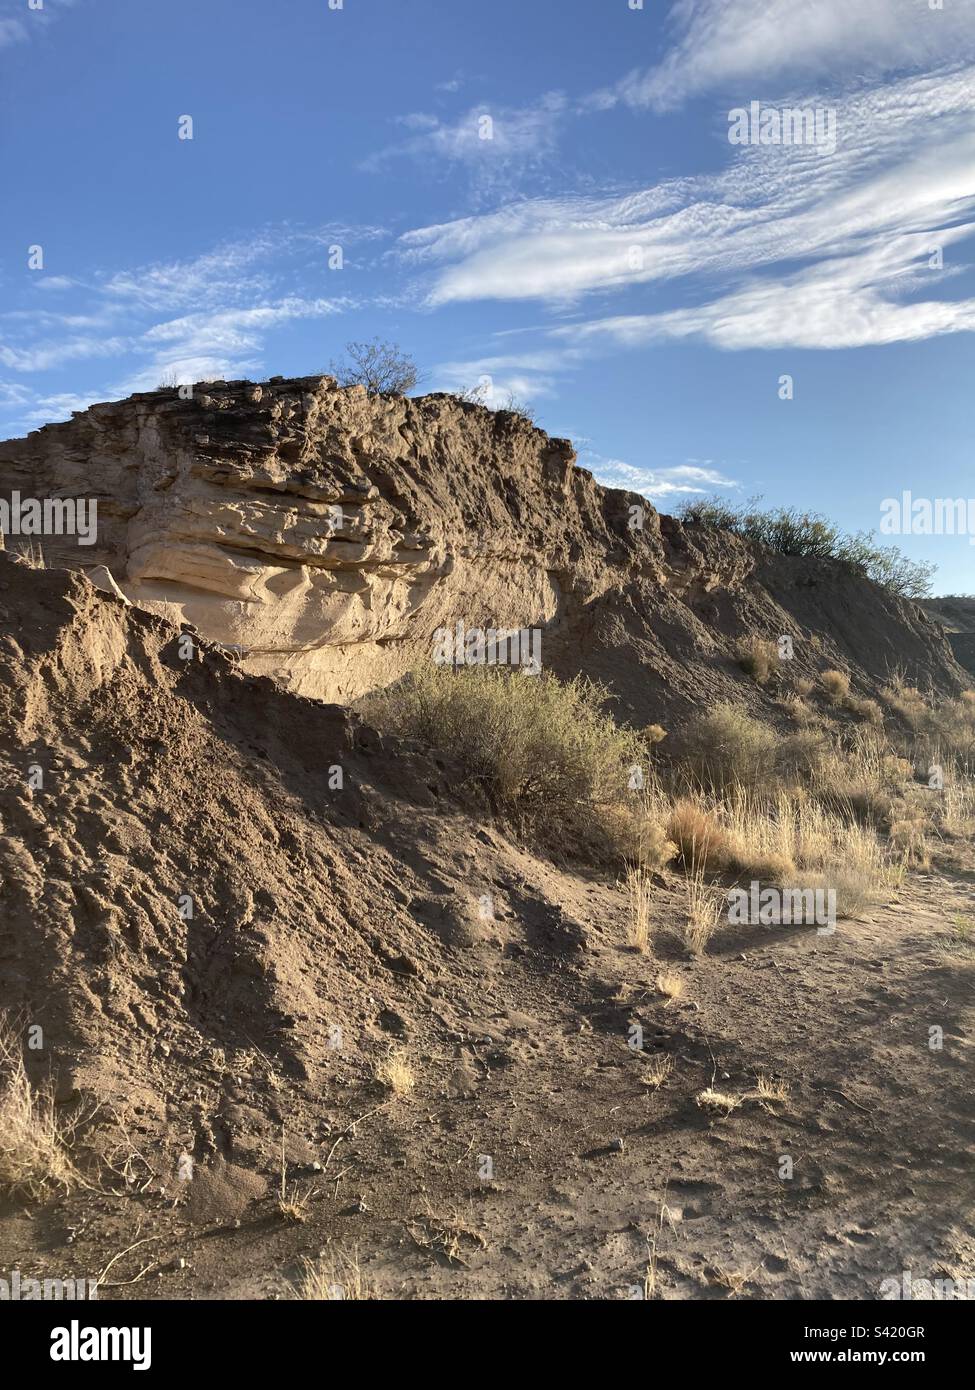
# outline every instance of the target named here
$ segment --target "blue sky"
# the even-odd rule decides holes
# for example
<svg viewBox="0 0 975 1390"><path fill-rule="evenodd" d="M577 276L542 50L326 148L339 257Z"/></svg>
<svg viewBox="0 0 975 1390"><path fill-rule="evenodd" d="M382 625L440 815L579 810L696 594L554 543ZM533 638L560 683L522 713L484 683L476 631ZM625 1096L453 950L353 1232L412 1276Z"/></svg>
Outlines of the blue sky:
<svg viewBox="0 0 975 1390"><path fill-rule="evenodd" d="M488 402L528 401L544 429L570 437L599 479L642 490L664 511L700 490L821 509L852 530L877 528L882 500L907 488L924 497L974 496L972 332L975 328L975 0L645 0L400 0L155 0L0 0L0 162L4 211L0 260L0 437L15 436L91 403L176 380L323 372L350 338L390 337L415 354L430 390L486 385ZM834 111L835 145L731 145L728 111L753 103ZM975 548L966 536L906 537L897 542L913 556L937 562L939 591L975 591ZM43 248L43 269L28 269L28 247ZM781 376L793 377L794 399L780 400ZM189 115L194 138L178 139L180 117Z"/></svg>

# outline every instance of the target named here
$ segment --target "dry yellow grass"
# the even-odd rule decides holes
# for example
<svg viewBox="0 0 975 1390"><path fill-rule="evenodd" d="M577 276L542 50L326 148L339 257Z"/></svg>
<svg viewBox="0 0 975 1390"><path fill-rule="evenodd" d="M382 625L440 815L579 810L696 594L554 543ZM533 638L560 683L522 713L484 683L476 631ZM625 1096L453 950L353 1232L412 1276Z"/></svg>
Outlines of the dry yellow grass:
<svg viewBox="0 0 975 1390"><path fill-rule="evenodd" d="M683 997L685 990L685 981L681 976L673 972L660 972L656 977L655 985L658 992L666 997L670 1001L676 1001Z"/></svg>
<svg viewBox="0 0 975 1390"><path fill-rule="evenodd" d="M56 1112L52 1085L32 1086L25 1067L18 1036L10 1021L0 1016L0 1188L37 1200L54 1187L67 1192L80 1183L80 1176L70 1155L71 1126L59 1118Z"/></svg>
<svg viewBox="0 0 975 1390"><path fill-rule="evenodd" d="M892 824L889 841L907 869L929 869L931 865L931 850L926 836L931 827L930 822L924 817L897 821Z"/></svg>
<svg viewBox="0 0 975 1390"><path fill-rule="evenodd" d="M688 876L686 881L687 897L686 917L681 934L683 943L691 955L697 957L703 956L718 925L724 896L715 885L706 881L702 869Z"/></svg>
<svg viewBox="0 0 975 1390"><path fill-rule="evenodd" d="M786 1083L775 1080L765 1074L759 1074L756 1083L756 1097L766 1103L786 1104L789 1098L790 1088Z"/></svg>
<svg viewBox="0 0 975 1390"><path fill-rule="evenodd" d="M373 1294L366 1291L359 1263L358 1255L356 1251L352 1255L337 1253L330 1260L326 1257L316 1263L305 1259L302 1263L301 1273L297 1283L292 1286L293 1298L303 1301L368 1301L374 1298Z"/></svg>
<svg viewBox="0 0 975 1390"><path fill-rule="evenodd" d="M740 639L736 647L736 659L740 669L750 676L760 685L766 685L774 673L778 672L780 665L778 646L775 642L756 636Z"/></svg>
<svg viewBox="0 0 975 1390"><path fill-rule="evenodd" d="M727 866L728 837L719 820L717 813L700 795L682 797L673 805L667 824L667 837L676 846L680 863L691 874L700 871L719 872Z"/></svg>
<svg viewBox="0 0 975 1390"><path fill-rule="evenodd" d="M822 724L821 716L802 696L797 693L783 698L780 703L799 728L804 729Z"/></svg>
<svg viewBox="0 0 975 1390"><path fill-rule="evenodd" d="M15 559L20 563L31 569L40 570L46 569L46 562L43 551L38 543L36 547L32 539L29 543L22 543L13 553Z"/></svg>
<svg viewBox="0 0 975 1390"><path fill-rule="evenodd" d="M413 1092L416 1082L415 1072L409 1058L403 1050L392 1051L380 1064L376 1073L377 1079L397 1097L405 1098Z"/></svg>
<svg viewBox="0 0 975 1390"><path fill-rule="evenodd" d="M651 942L651 901L652 885L649 872L644 865L638 865L628 871L625 883L628 900L627 939L630 946L641 953L647 953Z"/></svg>
<svg viewBox="0 0 975 1390"><path fill-rule="evenodd" d="M708 1087L694 1098L700 1107L716 1113L729 1114L740 1106L740 1098L718 1091L712 1087Z"/></svg>
<svg viewBox="0 0 975 1390"><path fill-rule="evenodd" d="M845 701L850 694L850 676L844 672L834 669L829 669L822 672L819 679L820 686L824 694L831 704L838 705Z"/></svg>
<svg viewBox="0 0 975 1390"><path fill-rule="evenodd" d="M641 1078L641 1084L648 1089L656 1090L660 1088L673 1072L673 1061L671 1057L662 1054L647 1058Z"/></svg>
<svg viewBox="0 0 975 1390"><path fill-rule="evenodd" d="M710 1285L726 1288L733 1297L741 1293L752 1280L761 1266L759 1265L749 1271L745 1271L714 1267L706 1274L707 1281Z"/></svg>
<svg viewBox="0 0 975 1390"><path fill-rule="evenodd" d="M844 708L856 717L867 723L877 726L883 726L883 712L878 702L869 698L856 697L851 695L844 701Z"/></svg>

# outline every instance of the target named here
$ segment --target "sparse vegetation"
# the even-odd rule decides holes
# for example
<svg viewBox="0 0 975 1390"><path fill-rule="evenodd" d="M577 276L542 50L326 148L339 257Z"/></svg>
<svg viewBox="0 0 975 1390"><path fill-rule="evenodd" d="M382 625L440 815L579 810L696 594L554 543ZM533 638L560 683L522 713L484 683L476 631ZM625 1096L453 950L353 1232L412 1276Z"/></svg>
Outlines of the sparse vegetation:
<svg viewBox="0 0 975 1390"><path fill-rule="evenodd" d="M687 899L686 916L682 932L683 943L691 955L697 957L703 956L718 924L722 903L722 897L719 887L705 880L703 866L694 871L686 879Z"/></svg>
<svg viewBox="0 0 975 1390"><path fill-rule="evenodd" d="M767 777L774 762L779 743L775 730L751 717L743 707L729 702L722 702L691 719L686 736L686 768L701 787L718 792L735 785L747 786Z"/></svg>
<svg viewBox="0 0 975 1390"><path fill-rule="evenodd" d="M670 1002L676 1001L683 997L685 990L685 982L682 976L673 972L660 972L656 977L655 985L658 992Z"/></svg>
<svg viewBox="0 0 975 1390"><path fill-rule="evenodd" d="M731 532L781 554L816 559L835 560L855 574L869 579L899 596L916 599L930 595L937 566L913 561L897 547L877 545L866 531L847 535L821 514L789 508L761 508L759 496L737 507L721 497L688 500L678 511L679 518L692 525L704 525Z"/></svg>
<svg viewBox="0 0 975 1390"><path fill-rule="evenodd" d="M57 1115L52 1084L32 1085L25 1066L19 1038L10 1020L0 1015L0 1190L37 1200L56 1188L66 1192L79 1185L80 1177L70 1154L72 1127Z"/></svg>
<svg viewBox="0 0 975 1390"><path fill-rule="evenodd" d="M288 1224L302 1224L306 1221L314 1191L308 1190L302 1192L297 1183L288 1184L284 1134L282 1130L280 1156L279 1191L277 1205L278 1213Z"/></svg>
<svg viewBox="0 0 975 1390"><path fill-rule="evenodd" d="M373 340L368 342L352 341L345 344L345 359L338 363L332 363L329 370L342 386L362 385L372 394L404 395L419 384L420 374L414 359L397 345L385 341Z"/></svg>
<svg viewBox="0 0 975 1390"><path fill-rule="evenodd" d="M739 1098L709 1087L696 1096L696 1102L702 1108L718 1114L729 1114L739 1107L741 1102Z"/></svg>
<svg viewBox="0 0 975 1390"><path fill-rule="evenodd" d="M315 1263L304 1258L298 1280L292 1287L293 1298L303 1301L369 1301L375 1296L366 1290L359 1262L358 1252L347 1254L339 1252L330 1258L324 1257Z"/></svg>
<svg viewBox="0 0 975 1390"><path fill-rule="evenodd" d="M673 1073L673 1059L665 1054L660 1054L646 1059L641 1078L641 1084L651 1090L658 1090Z"/></svg>
<svg viewBox="0 0 975 1390"><path fill-rule="evenodd" d="M760 1073L757 1078L756 1085L756 1095L758 1099L767 1104L786 1104L789 1098L790 1090L788 1084L774 1079L765 1074Z"/></svg>
<svg viewBox="0 0 975 1390"><path fill-rule="evenodd" d="M485 794L493 810L529 838L551 851L591 858L637 858L641 851L641 813L637 800L626 794L628 768L647 765L648 751L639 734L619 727L604 710L609 695L603 687L581 676L564 684L548 673L532 677L473 666L456 671L431 663L363 704L365 715L383 731L419 739L454 761Z"/></svg>
<svg viewBox="0 0 975 1390"><path fill-rule="evenodd" d="M36 570L46 570L46 560L39 541L35 546L34 540L28 542L22 543L12 552L16 560L28 568Z"/></svg>
<svg viewBox="0 0 975 1390"><path fill-rule="evenodd" d="M415 1090L416 1080L415 1071L405 1051L399 1049L393 1051L382 1061L377 1069L377 1079L397 1097L402 1098L408 1097Z"/></svg>
<svg viewBox="0 0 975 1390"><path fill-rule="evenodd" d="M739 641L736 650L736 660L742 671L749 675L760 685L765 686L772 676L778 674L780 665L777 643L755 636Z"/></svg>
<svg viewBox="0 0 975 1390"><path fill-rule="evenodd" d="M829 702L835 705L843 704L847 699L850 693L850 678L848 674L836 669L827 669L820 674L820 685L822 690Z"/></svg>
<svg viewBox="0 0 975 1390"><path fill-rule="evenodd" d="M640 864L628 870L626 880L629 909L627 924L627 934L628 944L638 952L644 953L649 949L651 936L651 882L650 875L645 865Z"/></svg>

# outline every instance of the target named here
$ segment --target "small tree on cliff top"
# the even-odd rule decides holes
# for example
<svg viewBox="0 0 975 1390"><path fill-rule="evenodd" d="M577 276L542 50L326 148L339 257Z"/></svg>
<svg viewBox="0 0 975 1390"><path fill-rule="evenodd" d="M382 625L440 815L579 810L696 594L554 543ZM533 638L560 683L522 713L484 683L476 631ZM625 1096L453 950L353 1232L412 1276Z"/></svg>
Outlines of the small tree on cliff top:
<svg viewBox="0 0 975 1390"><path fill-rule="evenodd" d="M417 385L420 379L418 368L413 358L401 350L398 345L378 340L367 342L348 342L345 346L346 357L341 363L331 363L330 370L342 386L363 385L370 393L403 395Z"/></svg>

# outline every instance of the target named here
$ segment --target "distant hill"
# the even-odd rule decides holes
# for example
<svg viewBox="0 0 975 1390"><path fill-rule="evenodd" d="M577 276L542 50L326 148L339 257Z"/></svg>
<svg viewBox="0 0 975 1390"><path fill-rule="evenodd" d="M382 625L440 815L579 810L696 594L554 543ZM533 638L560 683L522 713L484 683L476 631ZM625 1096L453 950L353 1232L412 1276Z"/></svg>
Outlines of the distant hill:
<svg viewBox="0 0 975 1390"><path fill-rule="evenodd" d="M975 673L975 595L952 595L943 597L924 600L922 605L929 614L945 626L948 638L958 662L968 670Z"/></svg>

